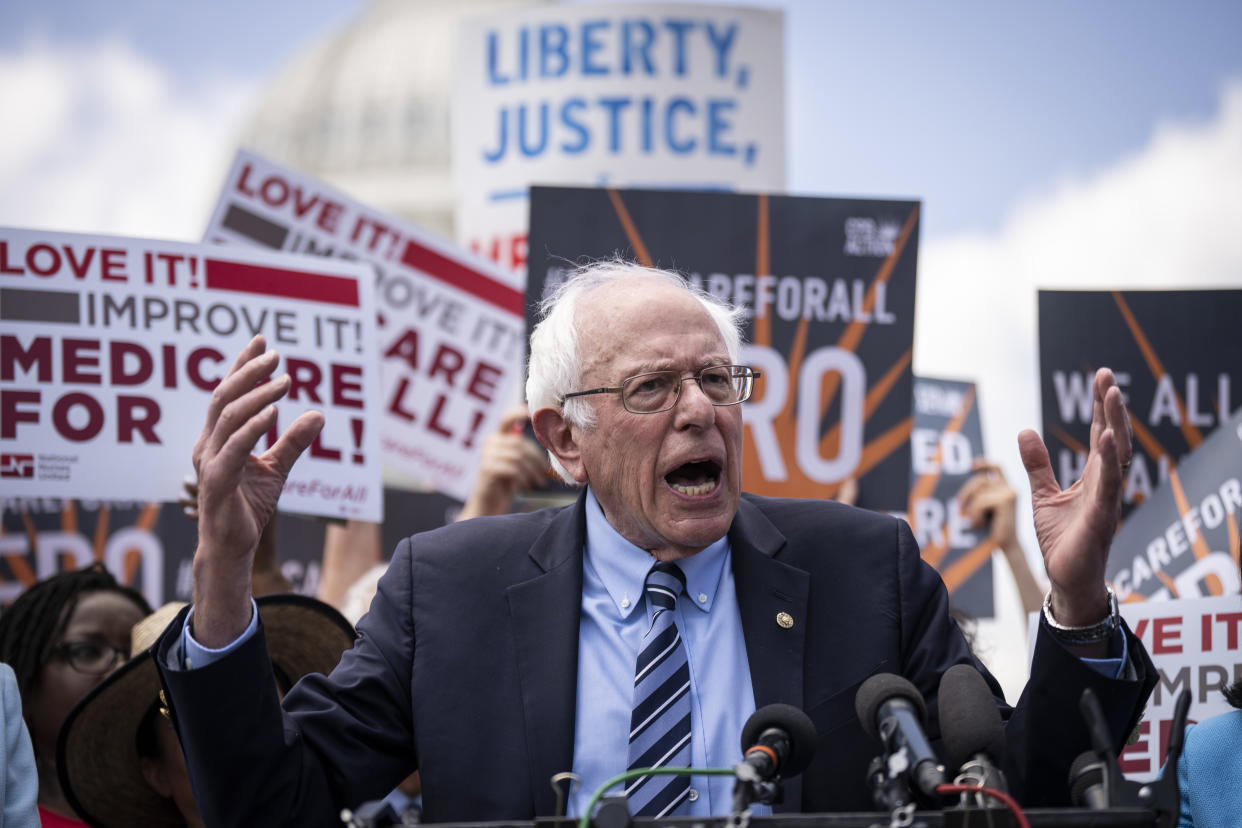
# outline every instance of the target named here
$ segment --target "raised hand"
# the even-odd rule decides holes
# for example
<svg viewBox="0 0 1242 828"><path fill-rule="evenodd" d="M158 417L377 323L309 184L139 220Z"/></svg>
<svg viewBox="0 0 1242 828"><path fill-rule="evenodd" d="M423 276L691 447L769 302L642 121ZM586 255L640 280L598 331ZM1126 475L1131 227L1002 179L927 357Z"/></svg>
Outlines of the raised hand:
<svg viewBox="0 0 1242 828"><path fill-rule="evenodd" d="M1085 626L1099 621L1108 612L1104 580L1108 551L1120 519L1123 467L1129 464L1132 454L1132 436L1128 417L1113 373L1105 367L1096 372L1093 383L1094 404L1088 455L1081 479L1063 491L1057 483L1046 447L1037 433L1026 429L1018 437L1021 456L1030 481L1035 528L1052 591L1051 612L1058 622L1071 626Z"/></svg>
<svg viewBox="0 0 1242 828"><path fill-rule="evenodd" d="M252 453L259 439L274 425L276 414L274 403L286 394L291 383L287 374L268 381L278 362L277 352L267 350L263 337L257 336L242 350L227 375L213 393L203 429L194 447L193 459L198 481L198 544L194 564L194 638L207 647L223 646L236 638L249 623L250 581L254 551L264 527L270 522L290 468L323 427L323 415L315 410L300 415L268 450L257 456Z"/></svg>
<svg viewBox="0 0 1242 828"><path fill-rule="evenodd" d="M486 438L481 451L479 469L471 492L457 520L487 515L503 514L508 512L516 495L520 492L546 486L549 478L549 462L546 454L538 443L525 436L523 428L528 419L526 406L522 404L509 409L504 416L498 429Z"/></svg>
<svg viewBox="0 0 1242 828"><path fill-rule="evenodd" d="M1017 495L1007 482L1002 469L985 458L977 458L973 465L974 474L957 493L958 508L975 529L988 528L990 541L1002 552L1014 577L1024 611L1028 613L1040 610L1044 593L1031 570L1017 533L1016 505Z"/></svg>
<svg viewBox="0 0 1242 828"><path fill-rule="evenodd" d="M999 548L1004 548L1017 542L1016 493L1008 484L1001 468L983 458L978 458L973 466L974 475L962 486L957 495L958 507L976 530L988 527L990 540Z"/></svg>

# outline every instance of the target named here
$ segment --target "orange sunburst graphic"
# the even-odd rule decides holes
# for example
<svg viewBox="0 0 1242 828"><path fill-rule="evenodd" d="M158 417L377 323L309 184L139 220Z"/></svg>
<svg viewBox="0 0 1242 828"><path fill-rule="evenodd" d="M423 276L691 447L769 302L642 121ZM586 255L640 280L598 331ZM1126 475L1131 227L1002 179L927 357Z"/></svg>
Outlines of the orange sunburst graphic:
<svg viewBox="0 0 1242 828"><path fill-rule="evenodd" d="M986 563L994 546L990 541L985 541L941 573L951 593ZM941 475L938 471L921 475L911 487L907 507L907 514L912 516L916 514L915 502L931 496L938 486ZM974 405L976 397L975 387L970 386L964 395L958 410L942 430L945 434L960 433ZM923 559L931 566L939 568L948 550L948 542L937 539L924 544L921 551ZM942 445L938 443L931 456L931 465L939 470L942 460ZM954 584L950 587L947 574L957 566ZM962 564L968 557L970 562Z"/></svg>
<svg viewBox="0 0 1242 828"><path fill-rule="evenodd" d="M22 530L27 539L26 550L1 554L5 571L0 572L0 584L16 582L24 589L35 583L39 578L32 564L39 548L39 529L31 512L23 506L15 510L22 523ZM71 556L63 556L57 565L59 570L71 566L81 568L92 562L103 562L112 520L112 505L103 501L96 512L95 525L90 539L91 558L86 561L73 561ZM85 532L81 524L79 502L67 498L61 503L58 530L65 533L75 534ZM132 585L137 583L143 552L137 546L123 550L123 571L117 579L125 584ZM161 503L153 502L144 505L131 526L149 532L153 530L161 509ZM0 521L0 537L8 533Z"/></svg>
<svg viewBox="0 0 1242 828"><path fill-rule="evenodd" d="M844 480L822 483L811 478L802 471L796 460L796 394L790 394L773 422L788 478L782 481L756 479L760 467L756 443L749 431L742 451L748 490L767 495L797 497L817 496L835 497ZM909 441L913 419L907 418L865 444L853 477L861 477ZM917 223L919 210L916 204L906 220L892 250L871 280L862 307L867 315L875 309L876 286L887 282ZM907 349L869 389L864 400L864 423L886 398L897 380L910 364L911 352ZM789 377L798 376L805 357L810 320L804 315L798 322L787 358ZM828 373L819 388L798 388L797 393L818 395L820 419L827 414L839 390L840 374ZM869 325L859 318L846 325L836 345L855 354ZM764 306L756 316L753 328L755 345L772 346L770 309ZM766 256L769 235L767 197L760 196L758 238L761 257ZM840 424L836 423L825 432L818 443L821 456L835 456L839 448ZM770 272L769 261L757 261L757 273Z"/></svg>
<svg viewBox="0 0 1242 828"><path fill-rule="evenodd" d="M1172 493L1179 517L1186 521L1191 508L1177 471L1174 456L1139 419L1131 417L1131 425L1136 441L1157 464L1167 466L1168 484ZM1154 381L1159 383L1166 373L1163 363L1122 293L1112 290L1111 295L1118 310ZM1191 452L1203 443L1203 435L1187 415L1187 406L1176 390L1172 388L1171 393L1178 415L1179 427L1188 448ZM1195 532L1190 545L1196 560L1200 560L1210 554L1208 543L1201 532ZM1203 579L1209 595L1222 595L1225 587L1217 575L1209 574ZM1235 516L1230 514L1227 524L1231 549L1235 565L1238 561L1236 538L1237 534ZM1174 598L1179 596L1172 578L1161 569L1154 573Z"/></svg>

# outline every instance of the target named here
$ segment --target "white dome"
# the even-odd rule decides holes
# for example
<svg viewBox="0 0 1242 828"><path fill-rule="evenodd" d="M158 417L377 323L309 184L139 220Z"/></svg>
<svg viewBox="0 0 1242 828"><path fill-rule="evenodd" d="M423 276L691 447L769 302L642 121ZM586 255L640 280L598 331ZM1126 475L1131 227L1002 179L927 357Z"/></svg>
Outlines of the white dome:
<svg viewBox="0 0 1242 828"><path fill-rule="evenodd" d="M279 163L326 180L362 202L402 216L430 230L452 237L453 195L450 154L450 110L459 20L497 9L531 4L532 0L375 0L355 22L292 60L272 81L243 132L241 144Z"/></svg>

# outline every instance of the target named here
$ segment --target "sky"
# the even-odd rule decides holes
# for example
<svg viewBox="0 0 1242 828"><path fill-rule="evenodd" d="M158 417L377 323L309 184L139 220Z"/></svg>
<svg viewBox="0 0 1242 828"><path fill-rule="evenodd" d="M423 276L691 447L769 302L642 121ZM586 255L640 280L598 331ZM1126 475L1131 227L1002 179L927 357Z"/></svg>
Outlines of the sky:
<svg viewBox="0 0 1242 828"><path fill-rule="evenodd" d="M1242 2L1215 0L1188 3L1046 0L1037 3L756 0L786 10L788 189L793 194L918 198L922 200L914 369L917 374L977 380L987 446L1025 502L1025 482L1014 439L1021 427L1039 427L1035 302L1037 288L1242 287ZM267 82L291 57L348 24L366 6L362 0L228 0L170 3L155 0L48 0L0 3L0 224L197 240L240 129Z"/></svg>

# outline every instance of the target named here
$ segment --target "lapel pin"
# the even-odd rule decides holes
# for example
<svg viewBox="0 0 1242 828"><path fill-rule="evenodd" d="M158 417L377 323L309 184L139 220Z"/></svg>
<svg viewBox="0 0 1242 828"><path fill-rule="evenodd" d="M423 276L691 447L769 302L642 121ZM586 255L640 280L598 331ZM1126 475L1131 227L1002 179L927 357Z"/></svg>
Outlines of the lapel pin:
<svg viewBox="0 0 1242 828"><path fill-rule="evenodd" d="M782 611L776 615L776 621L779 626L784 629L791 629L794 625L794 620L790 614Z"/></svg>

